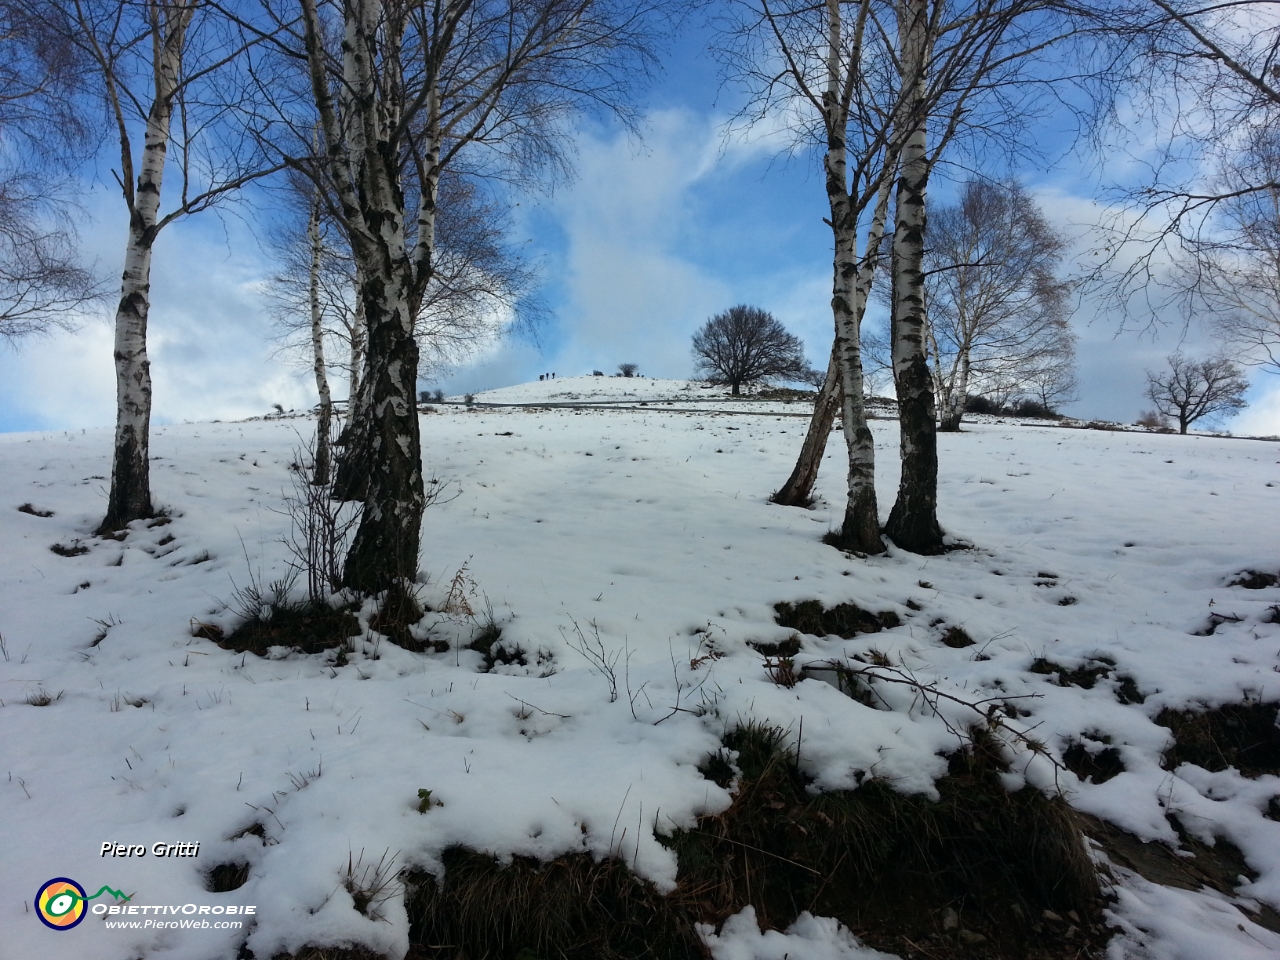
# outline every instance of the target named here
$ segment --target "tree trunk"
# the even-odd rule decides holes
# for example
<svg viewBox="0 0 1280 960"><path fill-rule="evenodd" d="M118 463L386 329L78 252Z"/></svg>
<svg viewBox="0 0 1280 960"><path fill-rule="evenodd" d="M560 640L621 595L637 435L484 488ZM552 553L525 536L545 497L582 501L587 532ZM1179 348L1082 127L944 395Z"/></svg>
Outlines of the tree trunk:
<svg viewBox="0 0 1280 960"><path fill-rule="evenodd" d="M360 292L360 283L357 275L356 290L356 301L351 333L351 346L349 362L348 419L354 407L355 399L359 389L363 370L366 345L366 328L363 301Z"/></svg>
<svg viewBox="0 0 1280 960"><path fill-rule="evenodd" d="M964 351L958 359L958 367L944 401L943 412L939 429L943 432L960 432L963 416L971 365L967 351Z"/></svg>
<svg viewBox="0 0 1280 960"><path fill-rule="evenodd" d="M738 382L734 381L735 382L731 382L731 396L740 396L740 386Z"/></svg>
<svg viewBox="0 0 1280 960"><path fill-rule="evenodd" d="M319 406L312 483L319 485L327 484L330 476L332 407L331 395L327 377L324 351L322 317L320 298L320 273L324 250L320 227L320 202L318 196L313 199L308 225L308 235L311 247L310 288L311 335L313 354L313 369L319 397Z"/></svg>
<svg viewBox="0 0 1280 960"><path fill-rule="evenodd" d="M910 94L904 114L911 126L904 140L896 197L896 221L892 253L892 350L899 409L901 472L899 491L885 533L901 548L917 553L936 553L942 548L942 532L937 519L937 425L932 381L926 358L925 337L923 252L927 222L925 200L930 169L926 151L926 117L923 91L928 59L928 21L926 0L899 0L898 11L904 87Z"/></svg>
<svg viewBox="0 0 1280 960"><path fill-rule="evenodd" d="M875 485L874 440L866 417L865 388L861 358L860 328L873 280L874 263L887 215L888 179L879 194L869 233L867 247L860 266L856 254L857 233L848 193L844 193L843 206L854 222L845 229L836 229L832 304L836 328L835 351L840 361L840 378L842 386L842 422L848 458L848 498L841 533L842 545L866 553L881 553L885 549L880 533ZM832 205L832 223L842 223L836 207Z"/></svg>
<svg viewBox="0 0 1280 960"><path fill-rule="evenodd" d="M131 211L121 290L115 325L114 361L117 385L117 415L110 491L106 515L99 528L101 534L118 530L132 521L150 517L154 514L149 481L149 424L153 396L146 339L149 314L149 288L152 248L155 241L172 112L172 99L177 86L186 28L190 19L190 10L174 12L161 28L165 34L156 45L155 96L149 111L136 190L125 195ZM122 139L122 150L129 150L129 144Z"/></svg>
<svg viewBox="0 0 1280 960"><path fill-rule="evenodd" d="M812 493L835 417L842 404L839 361L833 346L826 377L815 401L814 411L796 464L788 480L771 498L771 502L788 506L809 507L813 501Z"/></svg>
<svg viewBox="0 0 1280 960"><path fill-rule="evenodd" d="M403 224L394 209L382 208L387 217L380 232L381 264L367 270L362 292L368 329L368 359L362 393L369 395L371 416L363 419L367 470L360 479L364 488L362 518L344 564L343 585L368 594L378 593L404 581L412 581L416 575L425 498L416 397L418 354L409 305L409 262L404 253ZM383 180L383 190L398 192L393 183Z"/></svg>

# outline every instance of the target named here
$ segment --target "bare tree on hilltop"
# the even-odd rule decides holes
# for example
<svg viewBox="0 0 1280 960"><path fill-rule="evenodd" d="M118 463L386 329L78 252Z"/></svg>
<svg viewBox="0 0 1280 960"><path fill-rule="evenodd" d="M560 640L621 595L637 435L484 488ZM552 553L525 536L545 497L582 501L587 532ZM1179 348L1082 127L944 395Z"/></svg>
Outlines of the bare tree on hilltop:
<svg viewBox="0 0 1280 960"><path fill-rule="evenodd" d="M739 396L743 385L774 380L801 380L810 372L803 355L803 344L767 311L747 305L737 305L711 318L693 337L693 351L698 371L709 383L730 385L733 396Z"/></svg>
<svg viewBox="0 0 1280 960"><path fill-rule="evenodd" d="M1212 357L1196 361L1176 352L1167 358L1167 370L1147 371L1147 395L1159 413L1178 420L1180 434L1186 434L1190 425L1203 418L1212 420L1233 414L1246 406L1244 395L1248 388L1248 382L1242 375L1238 366L1225 357Z"/></svg>

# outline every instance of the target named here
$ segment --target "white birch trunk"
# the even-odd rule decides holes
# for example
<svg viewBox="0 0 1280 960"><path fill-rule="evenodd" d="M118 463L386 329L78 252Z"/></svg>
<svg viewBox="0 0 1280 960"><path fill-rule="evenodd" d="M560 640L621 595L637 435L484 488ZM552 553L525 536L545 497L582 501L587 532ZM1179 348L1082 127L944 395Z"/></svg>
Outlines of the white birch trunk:
<svg viewBox="0 0 1280 960"><path fill-rule="evenodd" d="M358 269L357 272L355 290L355 303L350 340L348 410L348 420L352 417L363 372L367 337L363 300L360 293L361 287Z"/></svg>
<svg viewBox="0 0 1280 960"><path fill-rule="evenodd" d="M847 118L840 100L840 63L842 24L839 0L827 0L828 24L828 57L827 84L824 96L828 144L824 160L826 190L828 195L834 244L832 306L835 331L834 353L838 360L842 394L842 422L848 460L846 509L840 536L841 545L867 554L883 552L874 479L874 442L866 417L860 334L873 263L860 264L857 249L858 212L852 200L847 181ZM877 226L873 223L868 241L869 254L878 246ZM882 218L888 199L886 190L875 214ZM862 282L863 265L866 269L866 283Z"/></svg>
<svg viewBox="0 0 1280 960"><path fill-rule="evenodd" d="M899 547L918 553L935 553L942 547L942 533L936 517L937 481L936 411L931 376L926 359L923 258L926 227L926 191L930 171L927 153L926 71L929 59L928 0L898 0L898 16L904 99L902 116L908 127L903 142L896 200L896 217L892 261L892 356L899 407L902 472L898 494L885 531Z"/></svg>
<svg viewBox="0 0 1280 960"><path fill-rule="evenodd" d="M320 273L323 261L324 247L320 226L320 202L318 194L312 202L308 225L308 234L311 250L309 294L311 322L311 338L313 357L313 371L319 398L319 408L312 482L321 485L329 483L331 453L332 401L327 375L324 351L322 315L320 293Z"/></svg>
<svg viewBox="0 0 1280 960"><path fill-rule="evenodd" d="M193 8L174 6L162 12L157 29L163 31L152 47L156 51L154 98L148 114L140 166L135 191L125 194L131 210L120 297L115 323L114 359L117 388L117 414L111 484L107 513L99 529L104 533L118 530L134 520L151 517L153 510L149 480L149 426L152 392L147 345L151 256L156 233L175 92L181 70L183 47Z"/></svg>
<svg viewBox="0 0 1280 960"><path fill-rule="evenodd" d="M350 497L357 489L363 504L359 525L344 564L343 585L371 595L402 586L416 576L425 499L416 400L418 349L413 334L414 263L406 246L403 202L396 151L380 139L388 134L385 118L398 115L394 89L384 87L380 96L393 98L391 104L380 104L370 58L378 0L351 0L345 5L344 68L351 96L342 99L340 112L329 91L316 0L301 0L311 84L326 140L326 158L338 195L357 267L368 335L365 369L347 430L349 436L337 482ZM363 143L359 156L351 152L352 143Z"/></svg>

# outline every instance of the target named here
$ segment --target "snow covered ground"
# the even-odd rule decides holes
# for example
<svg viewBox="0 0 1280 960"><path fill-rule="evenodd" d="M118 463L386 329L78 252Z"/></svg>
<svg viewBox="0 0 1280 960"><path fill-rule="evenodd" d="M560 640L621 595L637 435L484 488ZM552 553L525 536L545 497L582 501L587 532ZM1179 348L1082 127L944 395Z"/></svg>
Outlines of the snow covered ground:
<svg viewBox="0 0 1280 960"><path fill-rule="evenodd" d="M1255 907L1280 907L1280 825L1266 817L1280 777L1160 768L1170 731L1152 721L1163 707L1280 699L1280 589L1227 586L1241 570L1280 571L1280 444L986 423L940 437L940 517L949 534L974 546L936 558L900 553L854 560L819 542L843 510L837 436L818 485L822 500L813 511L772 506L766 498L786 477L806 425L780 408L733 416L660 407L627 411L440 408L422 418L428 472L454 484L457 497L428 511L422 555L424 598L436 607L461 569L473 606L490 609L526 661L480 673L481 654L466 649L412 654L376 636L359 641L347 664L331 667L332 656L234 654L192 634L192 621L235 626L229 606L237 587L287 570L289 520L281 511L302 419L157 427L151 440L156 501L172 512L172 523L136 526L122 542L90 535L104 508L111 436L106 432L0 436L0 958L234 958L245 940L258 958L318 943L356 943L399 957L409 942L405 907L392 895L374 920L356 910L343 881L350 861L438 868L443 849L461 843L497 854L621 856L662 890L674 885L677 863L656 837L726 807L726 792L696 770L727 728L749 717L798 731L803 720L803 765L822 788L851 788L869 774L927 794L944 770L948 719L920 711L908 690L893 711L871 710L818 679L778 687L748 641L780 641L792 633L774 623L773 604L817 599L896 612L902 626L852 640L806 638L798 663L875 650L961 699L1036 694L1017 723L1059 754L1074 742L1115 746L1125 771L1103 783L1084 782L1013 743L1010 785L1058 783L1078 807L1145 839L1176 842L1167 813L1207 844L1216 836L1233 841L1257 875L1237 895ZM1280 936L1252 923L1223 894L1158 887L1121 868L1112 957L1202 959L1280 955ZM788 932L759 933L748 914L706 942L718 960L878 957L827 919L802 916ZM130 894L150 928L108 929L119 916L89 914L75 931L48 931L36 918L32 899L45 880L75 878L91 895L103 885ZM674 381L581 377L497 390L478 399L517 402L674 398L707 395ZM887 514L896 487L896 423L875 420L881 511ZM1115 665L1091 689L1029 670L1039 657L1074 670L1108 657ZM208 893L205 873L217 863L248 862L249 881L230 893ZM179 918L245 924L237 929L157 929L176 905ZM616 688L577 648L595 643L616 666ZM197 857L155 857L152 843L201 843ZM181 906L252 905L256 911L183 917ZM976 645L956 650L940 640L947 627L962 626ZM104 843L145 845L148 856L101 856ZM1146 697L1117 697L1122 677ZM419 789L441 804L419 813Z"/></svg>

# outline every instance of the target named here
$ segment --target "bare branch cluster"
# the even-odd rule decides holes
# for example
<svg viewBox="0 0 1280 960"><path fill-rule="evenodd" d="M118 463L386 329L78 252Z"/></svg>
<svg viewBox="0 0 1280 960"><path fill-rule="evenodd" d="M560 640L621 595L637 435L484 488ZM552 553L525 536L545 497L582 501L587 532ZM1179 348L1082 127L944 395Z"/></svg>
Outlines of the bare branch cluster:
<svg viewBox="0 0 1280 960"><path fill-rule="evenodd" d="M91 271L79 264L72 213L75 189L64 173L74 162L84 159L96 145L96 132L86 109L85 62L81 51L42 17L34 15L25 0L0 0L0 35L3 39L3 53L0 57L0 338L10 340L56 328L71 328L78 314L98 299L104 292Z"/></svg>

